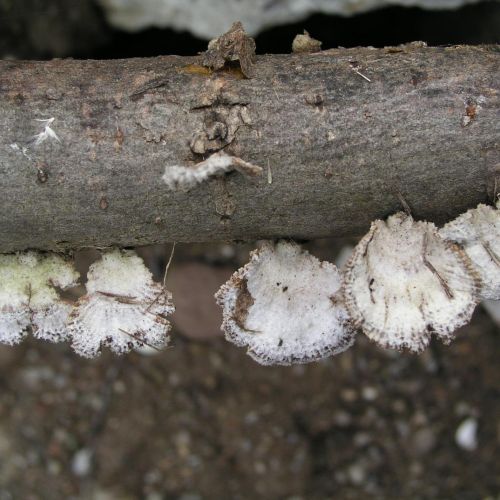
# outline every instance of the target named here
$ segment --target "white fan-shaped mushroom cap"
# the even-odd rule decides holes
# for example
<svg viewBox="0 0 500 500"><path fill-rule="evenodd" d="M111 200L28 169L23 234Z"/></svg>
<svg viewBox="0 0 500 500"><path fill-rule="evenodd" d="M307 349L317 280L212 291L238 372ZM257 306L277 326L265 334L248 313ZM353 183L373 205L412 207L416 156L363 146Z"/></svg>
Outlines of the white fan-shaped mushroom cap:
<svg viewBox="0 0 500 500"><path fill-rule="evenodd" d="M320 261L294 243L282 241L276 244L267 243L251 254L250 262L234 274L231 278L216 294L216 300L223 309L223 322L222 327L227 339L239 346L247 346L249 355L263 365L277 364L284 365L314 361L346 350L354 342L354 331L350 325L347 312L340 297L341 277L336 267L332 264Z"/></svg>
<svg viewBox="0 0 500 500"><path fill-rule="evenodd" d="M471 260L481 279L480 299L500 300L500 211L495 207L479 204L477 208L469 210L444 226L440 231L440 235L447 240L455 242L462 246Z"/></svg>
<svg viewBox="0 0 500 500"><path fill-rule="evenodd" d="M66 259L56 254L48 254L29 251L24 253L0 255L0 342L11 345L21 342L31 324L35 337L53 341L65 340L68 334L65 324L71 307L59 297L56 287L64 289L75 285L79 276L72 264Z"/></svg>
<svg viewBox="0 0 500 500"><path fill-rule="evenodd" d="M108 346L114 353L121 354L144 345L159 349L168 344L170 325L166 317L175 311L171 298L171 294L158 283L154 282L151 274L137 254L132 251L113 250L104 254L100 260L91 265L88 273L87 294L79 300L77 307L72 313L69 328L72 335L72 347L80 355L91 358L99 354L102 346Z"/></svg>
<svg viewBox="0 0 500 500"><path fill-rule="evenodd" d="M26 335L27 335L28 329L31 323L29 314L26 310L11 312L0 312L0 343L8 345L15 345L21 342Z"/></svg>
<svg viewBox="0 0 500 500"><path fill-rule="evenodd" d="M380 220L373 222L370 231L359 243L346 267L344 288L346 305L354 321L361 327L367 336L385 348L408 349L414 352L421 352L428 344L433 333L446 343L452 340L454 331L468 322L477 303L478 277L472 268L469 259L459 247L440 238L433 223L418 221L403 213L396 213L385 222Z"/></svg>
<svg viewBox="0 0 500 500"><path fill-rule="evenodd" d="M33 312L32 317L32 322L34 326L33 335L38 339L56 343L70 339L70 335L68 327L69 316L73 309L73 305L64 301L60 301L43 310Z"/></svg>

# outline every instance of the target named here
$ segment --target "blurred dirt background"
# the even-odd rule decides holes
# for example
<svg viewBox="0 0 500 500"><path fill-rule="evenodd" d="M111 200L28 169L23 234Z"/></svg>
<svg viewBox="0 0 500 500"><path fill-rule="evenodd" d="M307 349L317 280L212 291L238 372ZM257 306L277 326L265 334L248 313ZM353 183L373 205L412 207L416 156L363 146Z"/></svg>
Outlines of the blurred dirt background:
<svg viewBox="0 0 500 500"><path fill-rule="evenodd" d="M172 347L161 353L147 352L118 357L105 352L94 362L79 358L66 345L51 345L30 340L15 348L0 348L0 499L150 499L305 499L469 499L498 500L500 492L498 458L500 431L499 329L480 306L469 326L459 331L457 340L448 347L436 342L421 356L381 350L360 334L354 347L338 356L314 364L272 368L259 366L241 350L224 341L219 331L220 313L211 296L232 271L246 260L251 245L178 245L167 283L176 301ZM140 250L158 279L171 248L151 247ZM334 260L344 242L323 240L306 245L318 258ZM96 254L92 250L78 254L79 268L84 271Z"/></svg>
<svg viewBox="0 0 500 500"><path fill-rule="evenodd" d="M435 341L421 357L382 350L359 335L354 347L339 356L309 365L271 368L259 366L237 348L224 341L219 330L221 315L212 298L214 292L247 257L253 245L178 245L167 280L178 309L173 318L172 347L161 353L142 352L118 358L105 352L94 362L79 358L65 345L52 345L30 340L15 348L0 347L0 500L71 499L122 500L278 499L427 499L500 500L500 366L498 362L500 329L480 306L469 326L459 331L456 341L447 347ZM147 56L164 53L193 54L204 49L207 43L186 33L152 29L132 35L112 30L93 1L33 0L0 0L0 58L103 57ZM435 44L498 42L500 11L496 3L486 2L455 11L429 12L413 9L392 8L348 18L315 15L303 22L266 31L256 38L259 52L288 52L294 34L306 29L324 42L324 47L397 44L421 38ZM171 247L155 247L139 249L156 278L160 280ZM306 245L319 258L335 261L342 247L355 241L323 240ZM90 250L78 253L79 267L83 272L98 253Z"/></svg>

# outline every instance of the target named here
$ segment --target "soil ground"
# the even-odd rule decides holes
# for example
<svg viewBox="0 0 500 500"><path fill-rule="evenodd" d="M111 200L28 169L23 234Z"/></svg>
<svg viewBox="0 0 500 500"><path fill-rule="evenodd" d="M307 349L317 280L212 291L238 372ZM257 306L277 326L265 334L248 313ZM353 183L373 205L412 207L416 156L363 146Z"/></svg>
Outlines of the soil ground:
<svg viewBox="0 0 500 500"><path fill-rule="evenodd" d="M224 339L194 340L174 333L174 347L160 354L117 357L105 352L95 362L78 358L67 346L28 341L15 348L0 348L0 499L148 499L354 499L498 499L500 494L499 458L500 426L499 330L479 307L470 326L460 331L457 340L448 347L435 342L425 354L418 356L380 350L359 334L355 347L339 356L313 364L290 367L262 367ZM458 426L468 417L477 421L477 448L467 451L456 444L455 434Z"/></svg>

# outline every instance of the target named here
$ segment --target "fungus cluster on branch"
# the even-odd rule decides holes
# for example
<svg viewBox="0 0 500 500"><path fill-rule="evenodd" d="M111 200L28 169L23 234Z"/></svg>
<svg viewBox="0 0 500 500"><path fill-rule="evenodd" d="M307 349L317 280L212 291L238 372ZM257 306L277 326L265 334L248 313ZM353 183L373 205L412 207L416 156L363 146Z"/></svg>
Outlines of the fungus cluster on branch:
<svg viewBox="0 0 500 500"><path fill-rule="evenodd" d="M153 281L152 276L140 257L131 251L114 250L103 255L102 259L91 265L87 275L86 294L78 302L76 307L71 314L68 329L72 342L73 349L79 354L86 357L95 357L103 346L107 346L117 354L122 354L138 347L147 346L158 349L166 346L169 340L168 334L170 327L167 317L174 312L171 294L160 284Z"/></svg>
<svg viewBox="0 0 500 500"><path fill-rule="evenodd" d="M216 300L223 307L224 315L222 328L226 333L226 338L240 346L247 346L249 355L263 365L304 363L342 352L352 345L354 338L354 331L349 322L348 314L340 295L341 278L336 266L327 262L321 262L293 242L282 241L276 244L267 242L259 249L253 252L249 263L237 272L232 277L216 294Z"/></svg>
<svg viewBox="0 0 500 500"><path fill-rule="evenodd" d="M55 342L66 339L68 335L65 327L72 307L60 298L58 290L63 290L76 285L78 276L71 263L67 258L54 254L42 254L31 251L25 253L0 255L0 342L10 345L18 344L27 334L30 328L35 337Z"/></svg>
<svg viewBox="0 0 500 500"><path fill-rule="evenodd" d="M440 235L447 240L459 244L463 249L472 262L475 269L479 274L481 286L479 293L479 299L487 299L500 300L500 221L499 216L500 200L496 208L488 205L480 204L474 209L469 210L444 226L440 231Z"/></svg>
<svg viewBox="0 0 500 500"><path fill-rule="evenodd" d="M495 207L480 204L439 229L431 222L415 221L412 216L402 212L390 216L386 221L376 220L355 248L342 273L330 262L321 262L292 241L266 242L251 254L250 262L239 270L220 288L215 297L223 312L222 330L228 340L239 346L246 346L248 354L263 365L305 363L343 352L352 345L358 328L381 347L419 352L427 347L433 335L448 344L454 337L456 329L469 321L476 306L483 299L500 300L500 200ZM36 338L57 342L69 340L76 353L89 358L97 355L105 345L118 355L145 345L159 350L168 344L170 325L167 317L175 311L170 292L161 284L155 282L142 260L132 251L113 249L103 253L100 260L91 265L87 275L86 294L73 305L63 298L60 292L76 285L79 276L68 257L52 253L26 252L0 255L0 343L16 345L31 331Z"/></svg>
<svg viewBox="0 0 500 500"><path fill-rule="evenodd" d="M152 279L152 275L135 252L115 249L104 253L100 260L91 265L87 277L86 293L75 305L61 298L60 291L77 285L79 275L67 258L51 253L27 252L0 256L0 342L11 345L17 344L31 331L36 338L57 342L69 340L76 353L89 358L98 355L102 346L108 346L114 353L121 354L145 345L155 348L163 347L168 343L170 326L167 318L174 310L170 293Z"/></svg>
<svg viewBox="0 0 500 500"><path fill-rule="evenodd" d="M469 321L476 306L482 298L500 299L500 214L498 204L496 208L483 205L469 211L443 227L440 231L430 222L416 221L408 214L400 212L389 217L387 221L375 220L368 233L360 240L342 274L331 264L319 261L293 243L282 241L275 245L267 243L252 254L250 262L235 273L216 295L216 300L223 310L223 330L227 339L239 346L246 346L248 354L262 364L287 364L308 362L341 352L353 344L355 330L360 329L381 347L418 353L428 347L432 334L447 344L453 339L457 329Z"/></svg>
<svg viewBox="0 0 500 500"><path fill-rule="evenodd" d="M451 342L455 330L469 321L476 306L479 279L463 250L440 237L434 224L415 220L410 216L400 212L390 217L385 221L378 220L372 223L370 231L359 243L346 267L344 289L346 304L353 322L371 339L386 348L405 348L418 353L426 348L433 334L446 343Z"/></svg>

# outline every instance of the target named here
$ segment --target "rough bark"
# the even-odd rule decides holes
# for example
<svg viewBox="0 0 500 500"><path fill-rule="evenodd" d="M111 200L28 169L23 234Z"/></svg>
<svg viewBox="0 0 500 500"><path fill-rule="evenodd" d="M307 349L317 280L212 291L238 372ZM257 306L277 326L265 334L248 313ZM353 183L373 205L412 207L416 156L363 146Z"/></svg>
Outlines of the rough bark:
<svg viewBox="0 0 500 500"><path fill-rule="evenodd" d="M282 237L309 238L363 234L370 222L401 208L400 192L416 216L440 223L491 197L499 170L499 112L500 50L498 46L428 48L412 45L397 49L340 49L311 54L259 56L248 80L235 67L213 73L199 65L200 58L167 57L109 61L0 62L0 252L29 248L56 249L117 245L128 246L170 241L247 240ZM266 174L251 180L236 172L208 181L186 193L169 191L161 179L166 166L192 164L220 149L264 168ZM51 126L62 142L51 139L22 152L29 139L43 128L35 119L55 117Z"/></svg>

